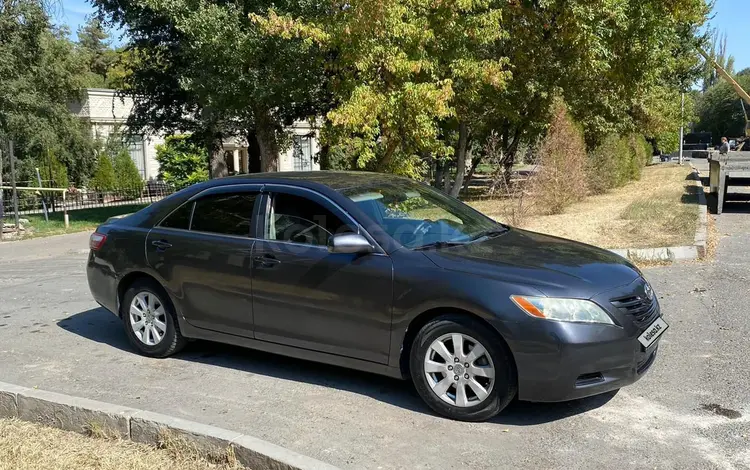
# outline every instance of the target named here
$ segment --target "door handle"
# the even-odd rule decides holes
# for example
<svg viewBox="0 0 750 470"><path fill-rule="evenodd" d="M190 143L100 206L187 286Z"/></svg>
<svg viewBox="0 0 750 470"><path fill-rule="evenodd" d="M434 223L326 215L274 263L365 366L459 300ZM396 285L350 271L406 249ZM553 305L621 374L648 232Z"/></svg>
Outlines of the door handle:
<svg viewBox="0 0 750 470"><path fill-rule="evenodd" d="M270 254L264 254L266 255L258 256L254 257L253 260L256 265L261 267L270 268L282 262Z"/></svg>
<svg viewBox="0 0 750 470"><path fill-rule="evenodd" d="M152 245L156 247L158 251L163 251L173 246L165 240L157 240L152 242Z"/></svg>

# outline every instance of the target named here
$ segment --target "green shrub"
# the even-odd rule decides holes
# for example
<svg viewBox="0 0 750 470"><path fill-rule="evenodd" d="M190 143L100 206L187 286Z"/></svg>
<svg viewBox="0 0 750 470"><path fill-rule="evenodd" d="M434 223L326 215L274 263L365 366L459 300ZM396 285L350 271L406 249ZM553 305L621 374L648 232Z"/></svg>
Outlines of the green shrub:
<svg viewBox="0 0 750 470"><path fill-rule="evenodd" d="M97 159L94 175L90 181L89 186L100 191L109 191L115 189L116 186L115 181L115 173L111 158L105 153L100 153Z"/></svg>
<svg viewBox="0 0 750 470"><path fill-rule="evenodd" d="M167 137L164 144L156 146L156 159L160 166L159 177L177 189L181 189L193 184L208 180L208 154L206 150L190 141L188 136L181 135Z"/></svg>
<svg viewBox="0 0 750 470"><path fill-rule="evenodd" d="M631 181L640 179L643 167L650 163L652 156L651 146L642 135L636 134L620 137L613 134L606 137L600 146L589 153L587 160L587 172L589 179L589 189L592 194L601 194L614 188L623 186Z"/></svg>
<svg viewBox="0 0 750 470"><path fill-rule="evenodd" d="M69 186L68 170L66 166L59 161L56 155L50 154L48 165L51 169L52 181L48 183L50 187L61 188L68 188ZM42 173L42 177L44 180L43 172L43 168L39 168Z"/></svg>
<svg viewBox="0 0 750 470"><path fill-rule="evenodd" d="M141 175L135 164L127 150L123 149L116 154L114 161L114 173L116 180L116 186L121 189L132 190L138 193L142 190L143 182Z"/></svg>
<svg viewBox="0 0 750 470"><path fill-rule="evenodd" d="M556 100L553 106L552 119L546 138L542 141L537 151L540 167L531 183L533 195L541 213L559 214L568 206L585 198L587 193L587 180L586 167L587 161L586 148L582 129L570 116L566 106L562 100Z"/></svg>
<svg viewBox="0 0 750 470"><path fill-rule="evenodd" d="M614 188L624 184L620 163L622 159L627 158L628 151L624 141L616 135L612 134L605 138L601 144L588 154L587 159L587 170L589 191L593 194L602 194Z"/></svg>
<svg viewBox="0 0 750 470"><path fill-rule="evenodd" d="M627 137L627 141L629 152L629 157L627 173L628 177L628 181L635 180L639 180L641 177L643 168L652 160L650 146L644 137L639 134L632 134Z"/></svg>

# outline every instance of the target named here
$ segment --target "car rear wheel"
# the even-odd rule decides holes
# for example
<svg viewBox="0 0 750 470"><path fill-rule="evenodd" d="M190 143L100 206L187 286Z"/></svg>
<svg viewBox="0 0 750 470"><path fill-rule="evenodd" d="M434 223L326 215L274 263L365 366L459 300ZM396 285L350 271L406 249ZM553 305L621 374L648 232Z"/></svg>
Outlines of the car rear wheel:
<svg viewBox="0 0 750 470"><path fill-rule="evenodd" d="M503 410L515 395L517 388L513 363L502 340L496 334L474 319L458 315L446 315L434 319L425 325L417 335L411 348L410 369L412 379L419 394L430 407L439 414L452 419L467 421L481 421L491 418Z"/></svg>
<svg viewBox="0 0 750 470"><path fill-rule="evenodd" d="M184 347L186 341L180 333L173 306L164 290L156 282L145 279L141 279L133 283L124 294L121 304L121 315L126 334L131 344L140 354L151 357L166 357L175 353Z"/></svg>

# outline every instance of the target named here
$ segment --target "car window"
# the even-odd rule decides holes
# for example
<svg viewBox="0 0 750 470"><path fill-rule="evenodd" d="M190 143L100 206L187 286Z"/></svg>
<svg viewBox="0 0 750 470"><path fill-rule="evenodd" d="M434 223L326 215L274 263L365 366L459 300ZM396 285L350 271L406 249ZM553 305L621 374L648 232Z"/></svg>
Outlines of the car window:
<svg viewBox="0 0 750 470"><path fill-rule="evenodd" d="M330 211L321 205L307 198L289 194L279 193L273 195L270 213L266 220L265 235L267 239L313 245L327 245L329 237L337 233L355 232L355 230Z"/></svg>
<svg viewBox="0 0 750 470"><path fill-rule="evenodd" d="M249 236L254 205L258 193L242 193L213 194L197 200L191 223L190 230L220 234L242 236Z"/></svg>
<svg viewBox="0 0 750 470"><path fill-rule="evenodd" d="M190 202L183 205L174 211L158 225L163 227L188 230L190 225L190 221L193 209L193 202Z"/></svg>

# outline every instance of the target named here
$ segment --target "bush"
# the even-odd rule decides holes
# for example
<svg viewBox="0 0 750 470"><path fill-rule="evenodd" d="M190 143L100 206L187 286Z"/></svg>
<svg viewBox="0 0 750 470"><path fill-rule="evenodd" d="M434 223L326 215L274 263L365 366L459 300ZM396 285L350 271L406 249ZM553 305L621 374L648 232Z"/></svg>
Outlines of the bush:
<svg viewBox="0 0 750 470"><path fill-rule="evenodd" d="M93 188L100 191L110 191L114 189L116 185L115 182L115 173L111 158L107 154L102 152L98 156L94 175L91 179L89 185Z"/></svg>
<svg viewBox="0 0 750 470"><path fill-rule="evenodd" d="M628 142L630 146L632 158L631 165L631 179L638 180L641 178L643 168L651 163L653 158L653 149L643 135L639 134L631 134L628 138Z"/></svg>
<svg viewBox="0 0 750 470"><path fill-rule="evenodd" d="M606 137L602 143L588 154L587 163L588 187L591 194L602 194L625 183L622 182L623 173L620 167L620 162L628 158L628 149L624 140L613 134Z"/></svg>
<svg viewBox="0 0 750 470"><path fill-rule="evenodd" d="M68 171L67 167L58 160L57 156L52 153L49 157L49 161L48 165L51 169L52 181L50 181L48 186L58 188L68 188L69 184ZM43 168L40 168L40 172L44 172Z"/></svg>
<svg viewBox="0 0 750 470"><path fill-rule="evenodd" d="M640 179L643 167L650 163L652 156L651 146L642 135L635 134L624 137L619 137L615 135L610 135L606 137L601 145L589 153L587 160L587 172L589 179L589 191L593 194L601 194L617 187L621 187L631 181Z"/></svg>
<svg viewBox="0 0 750 470"><path fill-rule="evenodd" d="M166 137L165 144L156 146L156 159L160 165L159 177L169 184L173 185L177 190L196 183L208 180L208 164L209 156L205 149L191 142L188 135Z"/></svg>
<svg viewBox="0 0 750 470"><path fill-rule="evenodd" d="M537 207L542 212L552 214L561 213L564 209L572 204L585 198L587 193L587 176L586 172L587 158L586 149L582 128L571 119L564 101L557 99L553 105L552 118L547 136L541 143L537 151L540 167L531 184Z"/></svg>
<svg viewBox="0 0 750 470"><path fill-rule="evenodd" d="M140 195L143 185L143 181L140 173L127 150L123 149L116 154L114 161L114 173L116 180L116 187L123 189L132 190Z"/></svg>

